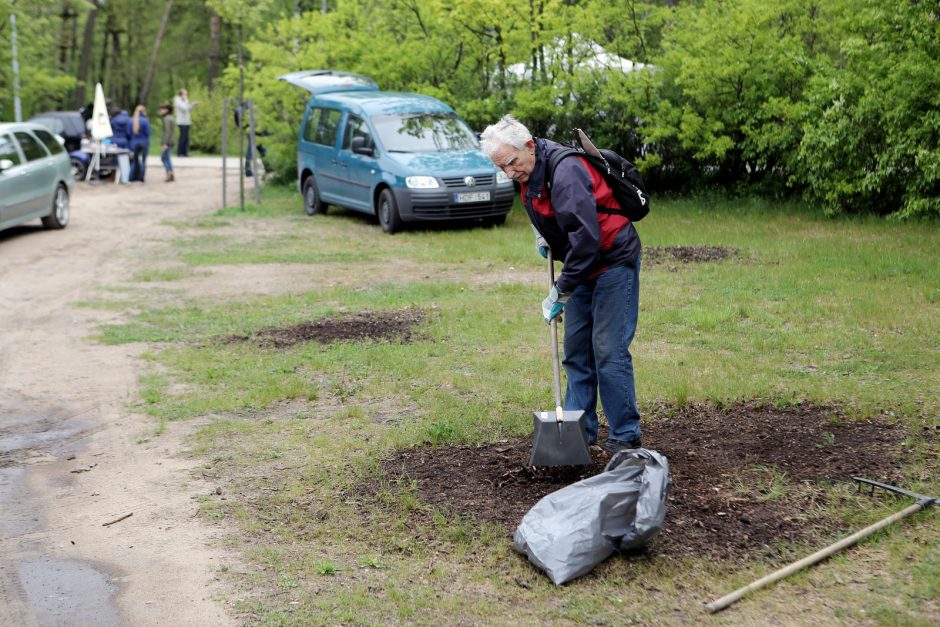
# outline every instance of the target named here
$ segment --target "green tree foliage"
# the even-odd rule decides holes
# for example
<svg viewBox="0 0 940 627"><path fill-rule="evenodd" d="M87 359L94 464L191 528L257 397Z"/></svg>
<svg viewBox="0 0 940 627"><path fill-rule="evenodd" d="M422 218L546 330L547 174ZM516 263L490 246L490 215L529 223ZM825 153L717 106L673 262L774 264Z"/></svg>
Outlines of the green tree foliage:
<svg viewBox="0 0 940 627"><path fill-rule="evenodd" d="M205 150L219 150L223 99L252 98L268 152L267 165L286 180L293 176L298 127L308 94L277 79L282 73L326 67L369 75L385 90L415 91L435 96L452 105L477 131L509 111L526 122L537 135L566 141L572 128L583 127L599 142L635 160L654 189L696 190L711 186L777 196L802 195L831 214L874 212L899 218L940 215L940 6L934 1L902 0L890 5L870 0L363 0L51 0L0 0L0 112L12 117L8 14L14 7L19 15L24 115L46 108L72 108L101 80L114 102L130 108L150 72L161 17L170 5L170 18L155 60L148 106L152 109L184 86L201 105L194 110L193 146ZM238 63L239 35L244 41L241 68ZM637 63L624 71L619 56Z"/></svg>
<svg viewBox="0 0 940 627"><path fill-rule="evenodd" d="M658 99L652 111L648 136L666 166L696 186L713 179L725 184L779 181L787 155L797 147L800 139L798 120L805 82L812 76L819 52L806 44L819 38L825 22L812 0L788 0L771 4L752 0L723 1L709 0L699 5L687 5L676 9L664 36Z"/></svg>
<svg viewBox="0 0 940 627"><path fill-rule="evenodd" d="M804 130L792 171L793 180L804 189L807 197L823 205L828 214L863 211L891 214L898 218L940 214L940 6L935 2L906 1L887 5L870 0L851 2L851 9L840 15L840 53L816 73L808 90L802 121Z"/></svg>
<svg viewBox="0 0 940 627"><path fill-rule="evenodd" d="M269 133L267 165L290 177L296 152L296 136L306 94L275 79L278 75L299 69L332 68L358 72L373 77L383 89L419 92L435 96L450 104L478 130L512 110L537 133L566 139L572 126L597 127L597 136L608 145L633 148L639 145L633 122L637 108L627 103L633 93L649 100L648 80L640 89L620 73L588 68L597 51L591 47L590 33L603 34L608 24L576 3L551 0L349 0L337 3L329 13L313 12L291 15L252 32L246 59L246 95L255 101L265 116L261 126ZM645 44L634 39L633 25L626 32L612 31L619 40L638 50ZM227 89L233 89L237 75L232 67L226 74ZM624 6L641 7L638 3L620 1ZM637 24L648 8L642 5ZM608 4L597 2L597 6L610 11Z"/></svg>
<svg viewBox="0 0 940 627"><path fill-rule="evenodd" d="M17 48L21 105L24 119L45 110L57 108L61 95L70 91L76 83L75 78L64 71L55 63L50 63L50 51L56 50L58 46L55 18L49 12L51 1L31 2L8 0L0 0L0 95L0 120L10 120L14 118L12 55L12 29L10 17L11 13L16 14Z"/></svg>
<svg viewBox="0 0 940 627"><path fill-rule="evenodd" d="M0 113L4 119L12 119L12 81L9 13L14 10L17 14L21 91L24 118L47 109L73 110L92 101L94 85L100 81L113 105L130 110L137 103L148 75L162 16L167 5L167 0L147 2L140 0L0 0ZM153 67L153 81L146 104L151 111L174 95L181 86L206 85L210 52L210 8L201 1L175 0L171 5L168 24ZM230 29L222 33L218 55L227 63L234 39Z"/></svg>

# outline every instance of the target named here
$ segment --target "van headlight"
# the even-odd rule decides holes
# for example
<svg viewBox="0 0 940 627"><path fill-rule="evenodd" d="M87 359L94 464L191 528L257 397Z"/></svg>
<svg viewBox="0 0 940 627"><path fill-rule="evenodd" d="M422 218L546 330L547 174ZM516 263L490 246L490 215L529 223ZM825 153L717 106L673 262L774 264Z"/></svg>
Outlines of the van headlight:
<svg viewBox="0 0 940 627"><path fill-rule="evenodd" d="M436 178L431 176L408 176L405 180L407 187L413 189L431 189L438 188L439 184Z"/></svg>
<svg viewBox="0 0 940 627"><path fill-rule="evenodd" d="M512 180L505 172L501 170L497 170L496 175L496 181L497 185L503 184L507 184L512 182Z"/></svg>

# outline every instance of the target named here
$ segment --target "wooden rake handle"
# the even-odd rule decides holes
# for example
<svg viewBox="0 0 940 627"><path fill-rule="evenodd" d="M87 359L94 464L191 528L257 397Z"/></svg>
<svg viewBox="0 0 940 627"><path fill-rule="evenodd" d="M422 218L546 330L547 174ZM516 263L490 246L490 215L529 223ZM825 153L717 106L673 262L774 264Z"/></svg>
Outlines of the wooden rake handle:
<svg viewBox="0 0 940 627"><path fill-rule="evenodd" d="M879 530L912 514L922 509L927 505L923 502L917 502L904 509L817 552L772 573L756 581L710 603L706 604L705 608L712 614L726 608L737 601L749 592L757 590L786 577L818 562L846 548L871 535Z"/></svg>

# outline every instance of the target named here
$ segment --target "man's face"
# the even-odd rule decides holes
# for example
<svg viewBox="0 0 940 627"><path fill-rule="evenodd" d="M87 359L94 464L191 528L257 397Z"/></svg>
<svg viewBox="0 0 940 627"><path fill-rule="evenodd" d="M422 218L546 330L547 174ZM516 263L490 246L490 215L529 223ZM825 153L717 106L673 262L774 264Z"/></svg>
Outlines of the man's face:
<svg viewBox="0 0 940 627"><path fill-rule="evenodd" d="M535 165L535 144L533 140L529 140L521 150L508 145L503 145L493 154L491 158L495 165L501 169L512 179L520 183L527 183Z"/></svg>

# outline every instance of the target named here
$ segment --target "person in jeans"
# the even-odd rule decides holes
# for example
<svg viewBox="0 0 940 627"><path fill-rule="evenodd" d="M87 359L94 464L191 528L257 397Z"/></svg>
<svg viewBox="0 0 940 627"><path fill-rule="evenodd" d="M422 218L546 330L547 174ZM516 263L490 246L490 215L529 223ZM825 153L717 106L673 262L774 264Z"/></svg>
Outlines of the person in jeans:
<svg viewBox="0 0 940 627"><path fill-rule="evenodd" d="M116 147L128 149L129 145L129 141L131 118L124 109L115 109L110 119L112 130L112 142Z"/></svg>
<svg viewBox="0 0 940 627"><path fill-rule="evenodd" d="M125 110L117 108L113 110L111 119L112 133L112 143L119 148L129 151L129 142L131 131L131 118ZM130 156L125 152L120 152L117 156L118 169L117 176L120 183L128 183L130 175Z"/></svg>
<svg viewBox="0 0 940 627"><path fill-rule="evenodd" d="M174 99L174 105L176 117L176 123L179 129L179 142L177 148L177 155L180 157L185 157L189 155L189 141L191 121L191 110L196 106L197 102L190 102L188 98L188 91L184 88L179 90L178 94Z"/></svg>
<svg viewBox="0 0 940 627"><path fill-rule="evenodd" d="M143 183L145 179L146 161L149 150L151 132L151 128L144 105L140 104L135 109L132 117L131 130L129 141L129 148L132 152L130 182L138 181Z"/></svg>
<svg viewBox="0 0 940 627"><path fill-rule="evenodd" d="M564 312L564 365L568 380L565 398L565 410L584 410L588 443L595 444L598 435L597 392L608 420L608 438L601 447L611 452L641 447L640 415L637 408L632 357L629 350L638 323L639 277L642 244L632 223L625 216L605 211L620 209L604 177L582 158L572 156L559 161L550 186L546 184L547 166L553 153L565 147L548 139L534 138L523 124L508 115L482 132L481 147L491 160L519 185L521 197L537 236L536 245L544 257L549 249L564 264L541 309L546 322Z"/></svg>
<svg viewBox="0 0 940 627"><path fill-rule="evenodd" d="M166 175L165 182L171 182L175 180L171 159L171 154L176 135L176 122L172 112L172 106L168 103L164 103L160 108L162 124L162 143L161 160L165 169Z"/></svg>

